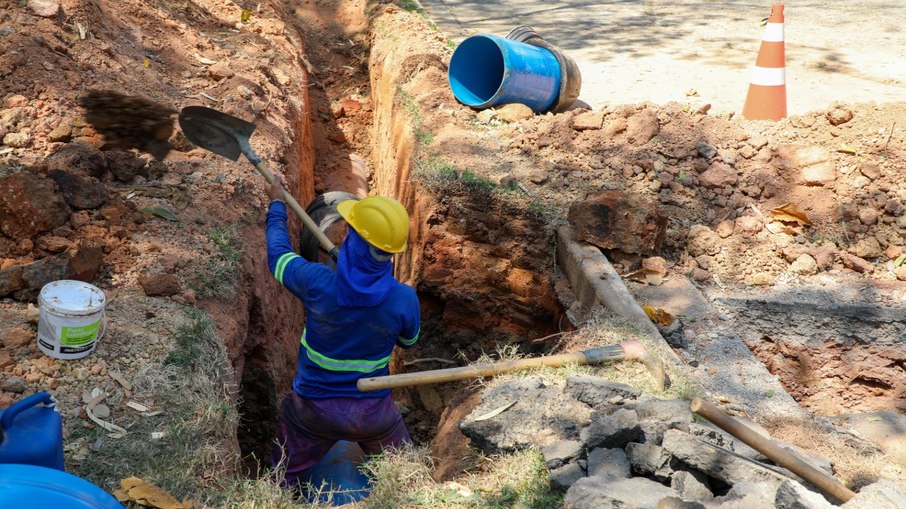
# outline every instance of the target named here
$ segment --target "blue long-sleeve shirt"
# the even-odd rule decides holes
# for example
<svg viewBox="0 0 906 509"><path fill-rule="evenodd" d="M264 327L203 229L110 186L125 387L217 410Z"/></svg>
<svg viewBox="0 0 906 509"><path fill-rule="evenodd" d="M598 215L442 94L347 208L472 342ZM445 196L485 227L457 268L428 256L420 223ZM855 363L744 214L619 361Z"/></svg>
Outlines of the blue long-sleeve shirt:
<svg viewBox="0 0 906 509"><path fill-rule="evenodd" d="M420 329L420 313L418 299L413 288L398 282L379 305L368 307L338 307L337 302L336 273L324 265L307 261L293 251L287 226L286 204L276 201L271 203L266 218L267 255L270 271L278 281L303 302L306 309L306 323L301 338L293 389L299 396L312 399L339 397L369 398L386 396L390 390L359 392L355 383L362 377L383 376L389 374L389 363L394 345L409 348L417 342Z"/></svg>

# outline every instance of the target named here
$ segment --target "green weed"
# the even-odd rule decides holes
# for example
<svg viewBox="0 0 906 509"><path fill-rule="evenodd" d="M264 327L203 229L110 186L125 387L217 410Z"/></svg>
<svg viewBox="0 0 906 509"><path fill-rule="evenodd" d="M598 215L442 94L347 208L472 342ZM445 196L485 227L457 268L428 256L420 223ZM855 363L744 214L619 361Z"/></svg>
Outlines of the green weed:
<svg viewBox="0 0 906 509"><path fill-rule="evenodd" d="M219 254L211 256L206 267L200 271L192 286L199 297L222 297L232 293L241 270L242 258L244 250L237 225L228 225L212 229L207 235L209 239L218 248Z"/></svg>

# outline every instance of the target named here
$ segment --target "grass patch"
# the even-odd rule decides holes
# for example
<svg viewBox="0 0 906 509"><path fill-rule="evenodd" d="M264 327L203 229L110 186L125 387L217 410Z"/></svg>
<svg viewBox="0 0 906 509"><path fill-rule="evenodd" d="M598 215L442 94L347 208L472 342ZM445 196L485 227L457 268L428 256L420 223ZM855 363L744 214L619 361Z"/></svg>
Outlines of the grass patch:
<svg viewBox="0 0 906 509"><path fill-rule="evenodd" d="M415 178L423 185L437 194L442 194L460 192L467 192L484 194L488 195L512 192L518 188L514 180L507 185L502 186L483 176L479 175L468 169L460 169L453 163L434 155L430 155L422 161L416 160Z"/></svg>
<svg viewBox="0 0 906 509"><path fill-rule="evenodd" d="M238 277L241 271L241 266L244 249L237 224L213 228L206 236L218 248L219 254L211 256L208 260L208 264L200 272L192 286L199 297L223 297L232 293L235 288Z"/></svg>
<svg viewBox="0 0 906 509"><path fill-rule="evenodd" d="M534 197L529 203L527 209L530 216L541 224L548 241L555 245L557 232L560 227L567 225L566 206L545 203Z"/></svg>
<svg viewBox="0 0 906 509"><path fill-rule="evenodd" d="M417 150L420 151L426 146L431 144L434 139L434 134L424 128L424 118L421 111L418 106L413 95L402 89L402 86L398 86L396 98L399 103L403 105L410 119L413 131L417 144Z"/></svg>
<svg viewBox="0 0 906 509"><path fill-rule="evenodd" d="M428 454L428 449L411 446L387 452L365 464L366 470L375 483L367 503L368 509L429 508L500 509L515 507L540 508L562 507L562 495L550 491L548 474L542 455L533 449L510 454L482 458L482 468L457 482L435 483L431 477L433 461Z"/></svg>

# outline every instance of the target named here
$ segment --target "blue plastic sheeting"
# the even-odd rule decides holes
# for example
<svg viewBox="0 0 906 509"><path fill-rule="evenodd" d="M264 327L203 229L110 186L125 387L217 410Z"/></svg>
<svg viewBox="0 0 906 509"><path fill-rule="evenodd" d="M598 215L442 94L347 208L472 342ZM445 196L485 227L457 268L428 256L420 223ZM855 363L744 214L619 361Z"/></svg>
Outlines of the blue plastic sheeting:
<svg viewBox="0 0 906 509"><path fill-rule="evenodd" d="M546 111L555 104L559 96L561 76L560 66L554 54L546 49L488 34L467 37L457 48L451 58L448 74L450 85L456 99L468 106L478 109L482 109L509 103L523 103L537 113Z"/></svg>
<svg viewBox="0 0 906 509"><path fill-rule="evenodd" d="M98 487L76 476L54 469L31 465L13 464L0 464L0 508L97 509L124 509L122 505L112 496Z"/></svg>
<svg viewBox="0 0 906 509"><path fill-rule="evenodd" d="M345 441L339 441L334 446L310 471L307 481L315 488L307 494L310 501L319 500L337 506L359 501L367 497L370 492L370 483L366 475L362 473L359 469L364 460L364 454L361 448L356 443Z"/></svg>

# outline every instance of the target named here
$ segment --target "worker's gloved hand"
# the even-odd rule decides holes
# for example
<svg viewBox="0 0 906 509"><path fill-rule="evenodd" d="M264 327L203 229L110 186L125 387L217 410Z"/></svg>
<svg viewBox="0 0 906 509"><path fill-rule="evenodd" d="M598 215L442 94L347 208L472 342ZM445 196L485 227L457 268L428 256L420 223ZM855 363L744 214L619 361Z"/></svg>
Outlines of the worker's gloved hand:
<svg viewBox="0 0 906 509"><path fill-rule="evenodd" d="M284 200L284 191L286 184L284 177L281 175L275 175L273 180L270 185L268 192L271 201L276 200Z"/></svg>

